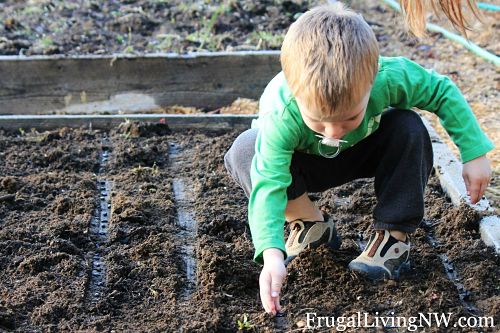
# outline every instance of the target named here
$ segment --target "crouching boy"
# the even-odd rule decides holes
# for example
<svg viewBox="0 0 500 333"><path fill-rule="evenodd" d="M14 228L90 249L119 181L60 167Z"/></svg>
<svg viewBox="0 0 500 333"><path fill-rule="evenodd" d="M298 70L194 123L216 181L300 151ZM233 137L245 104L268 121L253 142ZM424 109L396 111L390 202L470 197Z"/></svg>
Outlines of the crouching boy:
<svg viewBox="0 0 500 333"><path fill-rule="evenodd" d="M280 311L279 294L286 273L285 262L307 248L327 243L336 248L341 244L332 219L324 216L308 197L308 192L321 192L359 178L373 177L377 202L373 212L374 231L365 250L349 264L349 268L373 279L394 278L407 263L411 246L408 234L414 232L424 216L424 192L433 164L432 146L428 133L419 116L409 109L416 107L436 114L460 151L463 163L463 175L473 203L480 199L490 179L491 171L485 154L493 148L492 143L481 130L469 106L456 86L446 77L424 69L410 60L399 57L380 57L375 35L361 16L346 8L341 3L317 7L302 15L290 28L286 35L281 52L282 71L267 86L260 100L260 113L255 127L239 135L225 157L225 165L232 177L241 185L249 199L248 218L255 250L254 260L264 264L260 277L260 294L265 311L274 314ZM284 237L284 222L291 229L286 244Z"/></svg>

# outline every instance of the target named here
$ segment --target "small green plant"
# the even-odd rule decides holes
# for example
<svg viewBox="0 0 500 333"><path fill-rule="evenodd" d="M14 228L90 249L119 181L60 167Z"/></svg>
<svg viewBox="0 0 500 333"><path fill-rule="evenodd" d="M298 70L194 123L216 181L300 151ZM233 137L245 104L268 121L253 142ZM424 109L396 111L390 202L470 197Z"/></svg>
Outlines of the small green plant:
<svg viewBox="0 0 500 333"><path fill-rule="evenodd" d="M21 11L22 16L23 15L30 16L37 16L42 14L43 13L43 9L40 7L36 5L31 5L33 6L27 5L29 6L25 6Z"/></svg>
<svg viewBox="0 0 500 333"><path fill-rule="evenodd" d="M257 49L276 49L280 47L283 42L284 38L284 34L275 34L271 32L263 31L255 31L250 34L249 41L248 39L246 43L257 44Z"/></svg>
<svg viewBox="0 0 500 333"><path fill-rule="evenodd" d="M200 4L199 4L195 2L182 2L178 4L177 9L179 12L188 13L193 13L197 11L201 11Z"/></svg>
<svg viewBox="0 0 500 333"><path fill-rule="evenodd" d="M155 50L167 52L172 52L174 48L175 42L181 40L181 36L174 34L159 34L157 37L161 42L153 47Z"/></svg>
<svg viewBox="0 0 500 333"><path fill-rule="evenodd" d="M156 163L155 161L152 167L144 167L140 165L136 167L135 167L131 170L134 175L138 177L141 177L149 174L150 175L155 176L159 174L159 168Z"/></svg>
<svg viewBox="0 0 500 333"><path fill-rule="evenodd" d="M132 40L133 34L132 36L132 31L131 27L128 27L128 31L127 38L126 46L123 51L125 53L134 53L135 50L133 44L132 45Z"/></svg>
<svg viewBox="0 0 500 333"><path fill-rule="evenodd" d="M121 122L118 126L118 127L122 132L121 136L122 135L126 140L131 139L130 125L131 123L130 119L126 118L124 118L123 122Z"/></svg>
<svg viewBox="0 0 500 333"><path fill-rule="evenodd" d="M116 41L120 44L124 44L125 38L121 35L117 35L116 37Z"/></svg>
<svg viewBox="0 0 500 333"><path fill-rule="evenodd" d="M131 170L134 175L137 176L141 176L145 174L146 174L146 168L141 166L140 164L139 166L135 167Z"/></svg>
<svg viewBox="0 0 500 333"><path fill-rule="evenodd" d="M237 321L238 330L251 330L253 329L253 325L251 323L248 318L248 316L246 313L242 315L241 321L239 318Z"/></svg>
<svg viewBox="0 0 500 333"><path fill-rule="evenodd" d="M153 175L158 175L159 173L159 168L155 161L153 164L152 168L151 166L152 174Z"/></svg>
<svg viewBox="0 0 500 333"><path fill-rule="evenodd" d="M131 45L130 45L126 47L123 52L126 53L134 53L134 49L135 50L133 46Z"/></svg>
<svg viewBox="0 0 500 333"><path fill-rule="evenodd" d="M43 47L48 47L54 45L54 40L53 42L52 38L48 37L45 37L40 40L40 45L45 46Z"/></svg>
<svg viewBox="0 0 500 333"><path fill-rule="evenodd" d="M25 136L25 130L23 128L19 128L19 131L21 136Z"/></svg>
<svg viewBox="0 0 500 333"><path fill-rule="evenodd" d="M207 43L208 45L207 49L212 49L217 48L221 41L221 37L219 35L218 42L216 36L218 35L213 36L212 31L216 22L220 15L229 10L229 6L223 3L217 6L217 7L208 20L204 18L202 21L202 28L194 33L189 34L186 38L186 40L195 43L199 43L198 49L203 49ZM224 34L223 38L227 37ZM210 40L215 38L215 41Z"/></svg>
<svg viewBox="0 0 500 333"><path fill-rule="evenodd" d="M210 20L209 20L204 28L204 37L201 46L200 44L200 48L203 48L203 45L205 41L209 38L210 33L211 33L216 21L222 12L225 11L225 6L222 4L216 8L215 12L211 14Z"/></svg>
<svg viewBox="0 0 500 333"><path fill-rule="evenodd" d="M150 287L149 286L149 290L152 297L156 299L159 296L159 292Z"/></svg>

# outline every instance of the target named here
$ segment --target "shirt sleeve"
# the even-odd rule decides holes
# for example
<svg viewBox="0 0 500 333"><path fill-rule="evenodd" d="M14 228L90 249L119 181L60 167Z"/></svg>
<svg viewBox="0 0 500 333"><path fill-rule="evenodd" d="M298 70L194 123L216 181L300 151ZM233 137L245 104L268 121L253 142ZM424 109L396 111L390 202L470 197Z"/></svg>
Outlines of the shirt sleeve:
<svg viewBox="0 0 500 333"><path fill-rule="evenodd" d="M408 59L400 57L387 58L384 71L388 78L387 82L391 106L407 109L413 107L432 112L438 116L441 123L459 149L461 157L463 163L467 162L483 155L494 148L493 144L481 129L472 111L464 97L451 79L432 70L427 70Z"/></svg>
<svg viewBox="0 0 500 333"><path fill-rule="evenodd" d="M250 229L255 250L254 260L259 263L263 263L262 252L268 248L280 248L286 256L284 235L285 211L287 200L287 189L292 181L290 170L291 159L299 137L299 129L285 111L282 117L276 113L271 113L263 117L256 140L254 157L252 162L251 171L252 190L249 200L248 212Z"/></svg>

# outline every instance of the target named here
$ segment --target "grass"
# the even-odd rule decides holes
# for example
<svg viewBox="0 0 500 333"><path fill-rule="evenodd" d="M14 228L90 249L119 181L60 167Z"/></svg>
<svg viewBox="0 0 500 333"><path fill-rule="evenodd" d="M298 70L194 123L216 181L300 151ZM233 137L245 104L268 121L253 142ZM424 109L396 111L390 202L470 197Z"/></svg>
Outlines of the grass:
<svg viewBox="0 0 500 333"><path fill-rule="evenodd" d="M230 7L227 4L223 3L217 6L215 10L212 14L209 19L203 18L202 21L202 25L201 29L193 33L189 34L185 39L190 42L199 44L198 49L201 50L207 45L207 49L212 50L219 48L223 40L229 36L228 34L213 35L213 29L219 16L228 11Z"/></svg>
<svg viewBox="0 0 500 333"><path fill-rule="evenodd" d="M132 42L132 38L133 36L131 27L128 27L128 31L126 45L124 49L123 48L123 53L134 53L135 50ZM123 36L122 37L123 39Z"/></svg>
<svg viewBox="0 0 500 333"><path fill-rule="evenodd" d="M40 45L44 47L48 47L54 45L54 42L52 38L48 37L45 37L40 40Z"/></svg>
<svg viewBox="0 0 500 333"><path fill-rule="evenodd" d="M256 49L276 49L280 48L285 36L284 34L276 34L271 32L263 31L253 31L245 43L246 44L256 45Z"/></svg>
<svg viewBox="0 0 500 333"><path fill-rule="evenodd" d="M156 36L159 42L156 44L151 43L147 46L152 50L154 51L167 52L176 52L180 53L180 47L176 46L176 42L180 42L183 38L179 35L175 34L160 34Z"/></svg>
<svg viewBox="0 0 500 333"><path fill-rule="evenodd" d="M41 7L35 6L26 6L21 10L21 14L23 15L30 16L37 16L42 14L43 13L43 9Z"/></svg>

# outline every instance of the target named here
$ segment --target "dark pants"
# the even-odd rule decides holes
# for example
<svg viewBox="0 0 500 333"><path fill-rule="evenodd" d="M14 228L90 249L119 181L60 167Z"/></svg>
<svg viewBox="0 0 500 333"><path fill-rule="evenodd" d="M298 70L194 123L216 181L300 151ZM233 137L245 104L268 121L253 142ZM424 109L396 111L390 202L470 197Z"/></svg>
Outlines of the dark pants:
<svg viewBox="0 0 500 333"><path fill-rule="evenodd" d="M321 192L359 178L375 178L375 192L377 199L377 204L373 212L375 229L385 229L414 232L424 215L424 192L433 164L432 146L429 135L420 117L413 111L392 109L382 115L379 128L369 136L332 159L314 155L297 152L293 155L290 169L292 176L292 183L287 190L288 199L292 200L307 192ZM258 129L250 129L241 134L235 141L225 156L225 165L231 175L243 188L248 197L251 191L250 170Z"/></svg>

